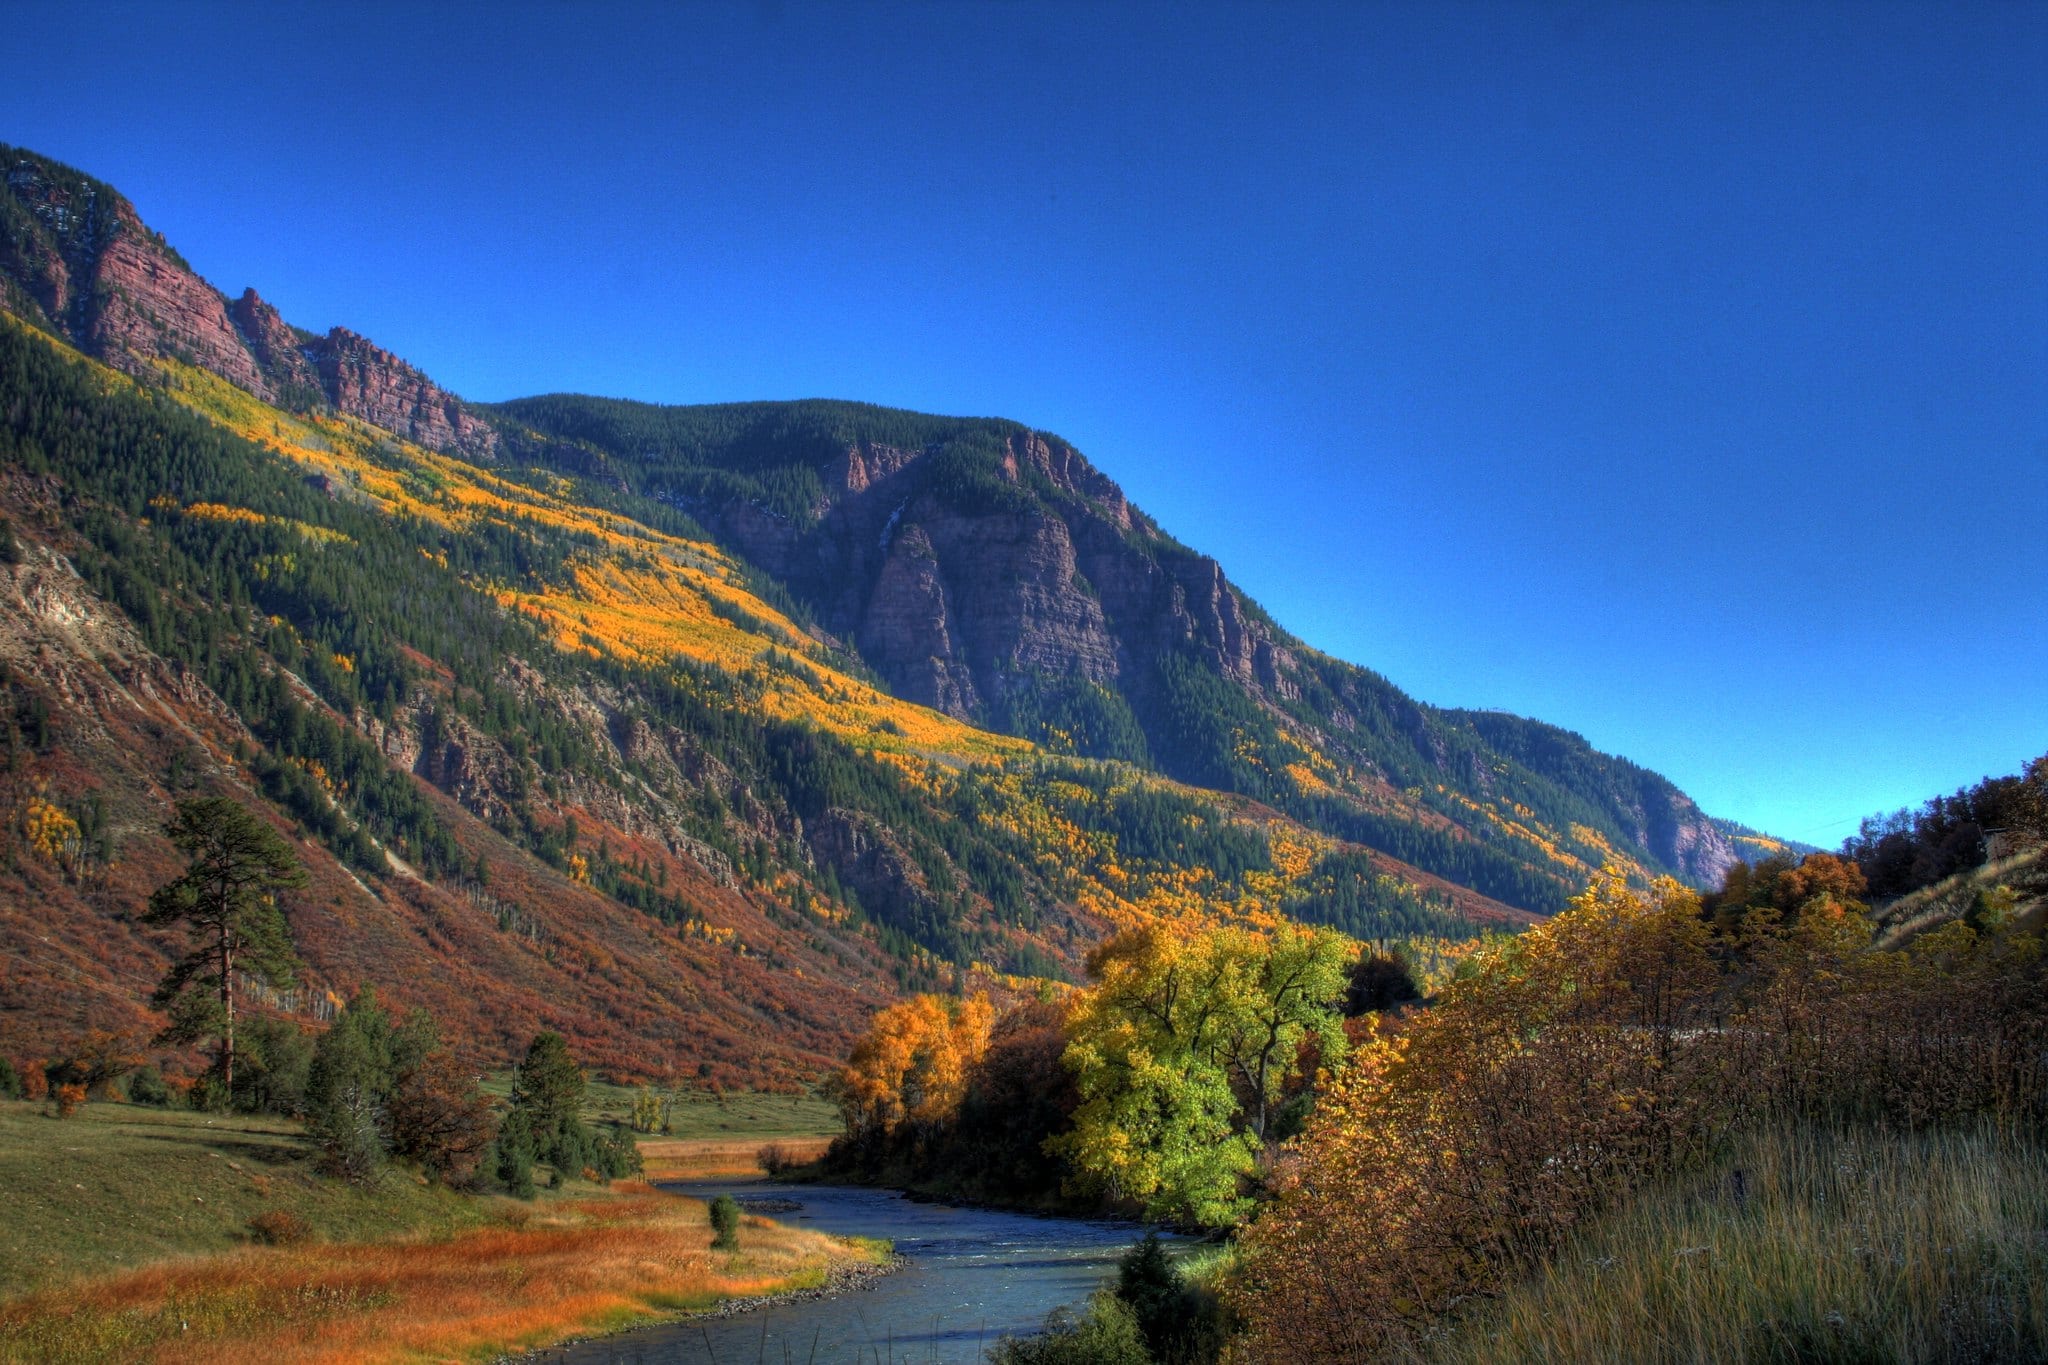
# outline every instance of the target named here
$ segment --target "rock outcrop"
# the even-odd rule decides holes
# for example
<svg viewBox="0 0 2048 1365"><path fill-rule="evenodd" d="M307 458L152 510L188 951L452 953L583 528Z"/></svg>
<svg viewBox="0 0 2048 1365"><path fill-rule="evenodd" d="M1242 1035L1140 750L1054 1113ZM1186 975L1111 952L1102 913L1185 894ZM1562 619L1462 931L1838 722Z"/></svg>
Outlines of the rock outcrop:
<svg viewBox="0 0 2048 1365"><path fill-rule="evenodd" d="M420 371L356 333L339 326L306 347L308 355L318 373L321 387L335 410L406 437L428 447L477 459L493 458L497 444L496 432L486 423L468 413L459 399L436 385Z"/></svg>
<svg viewBox="0 0 2048 1365"><path fill-rule="evenodd" d="M270 389L285 407L308 408L329 401L317 368L305 350L307 343L281 316L278 311L249 288L229 306L229 313Z"/></svg>
<svg viewBox="0 0 2048 1365"><path fill-rule="evenodd" d="M207 370L263 400L294 411L331 408L439 450L485 460L496 454L497 434L488 424L415 368L356 333L338 327L324 337L304 339L251 289L232 304L143 223L132 205L109 187L59 163L1 146L7 193L0 196L0 289L12 310L50 327L80 349L131 374L146 378L159 360L175 360Z"/></svg>

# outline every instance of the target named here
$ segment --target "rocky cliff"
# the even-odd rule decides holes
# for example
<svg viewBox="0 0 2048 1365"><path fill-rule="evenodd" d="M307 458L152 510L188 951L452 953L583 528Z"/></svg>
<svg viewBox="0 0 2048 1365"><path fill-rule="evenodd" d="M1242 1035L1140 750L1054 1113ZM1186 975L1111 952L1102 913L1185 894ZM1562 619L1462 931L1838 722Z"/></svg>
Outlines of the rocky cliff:
<svg viewBox="0 0 2048 1365"><path fill-rule="evenodd" d="M0 196L0 289L13 311L57 333L81 350L129 373L147 377L154 361L171 360L198 366L263 400L294 412L328 408L444 451L489 459L497 446L493 429L407 363L343 327L320 337L302 337L251 289L232 304L143 223L132 204L106 185L47 158L0 145L0 163L6 167L6 194Z"/></svg>
<svg viewBox="0 0 2048 1365"><path fill-rule="evenodd" d="M295 329L252 290L230 304L146 227L114 190L44 158L0 148L9 183L0 200L0 285L13 309L105 361L147 378L164 359L188 362L285 411L331 411L465 459L531 462L585 480L630 511L636 499L684 511L812 616L823 639L853 651L898 697L1068 753L1131 760L1182 780L1248 796L1529 909L1552 908L1583 871L1615 853L1709 883L1736 858L1728 839L1671 783L1535 721L1437 710L1291 636L1232 585L1218 563L1175 542L1069 443L1014 422L934 417L851 404L752 404L678 410L561 396L483 408L466 405L403 360L343 327L318 336Z"/></svg>
<svg viewBox="0 0 2048 1365"><path fill-rule="evenodd" d="M1186 781L1232 789L1298 812L1350 807L1428 826L1438 817L1518 856L1578 836L1573 873L1617 850L1700 883L1716 882L1737 854L1692 800L1660 776L1596 751L1582 737L1518 717L1439 710L1413 700L1372 672L1326 657L1282 629L1230 582L1218 563L1175 542L1069 443L1014 423L935 418L832 403L665 409L553 395L497 409L518 455L590 473L682 508L812 609L822 630L847 643L901 696L975 722L1083 753L1146 762ZM1329 817L1346 830L1365 828L1340 811Z"/></svg>

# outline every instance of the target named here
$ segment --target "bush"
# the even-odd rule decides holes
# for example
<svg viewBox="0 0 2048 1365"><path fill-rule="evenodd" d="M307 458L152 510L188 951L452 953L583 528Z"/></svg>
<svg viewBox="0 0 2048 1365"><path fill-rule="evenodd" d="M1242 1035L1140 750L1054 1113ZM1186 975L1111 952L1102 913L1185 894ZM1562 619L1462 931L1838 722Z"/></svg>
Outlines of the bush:
<svg viewBox="0 0 2048 1365"><path fill-rule="evenodd" d="M533 1170L533 1152L530 1132L522 1120L509 1114L486 1153L483 1165L507 1192L520 1199L532 1199L536 1192Z"/></svg>
<svg viewBox="0 0 2048 1365"><path fill-rule="evenodd" d="M169 1107L172 1101L172 1094L160 1071L153 1065L146 1065L135 1072L129 1079L127 1085L127 1098L131 1103L156 1107Z"/></svg>
<svg viewBox="0 0 2048 1365"><path fill-rule="evenodd" d="M446 1051L434 1051L401 1077L390 1098L387 1111L394 1154L418 1161L426 1172L446 1184L461 1185L470 1182L493 1135L489 1103L478 1089L474 1077Z"/></svg>
<svg viewBox="0 0 2048 1365"><path fill-rule="evenodd" d="M757 1161L761 1168L770 1176L778 1176L802 1164L788 1148L779 1143L771 1142L760 1147L757 1152Z"/></svg>
<svg viewBox="0 0 2048 1365"><path fill-rule="evenodd" d="M266 1245L280 1246L291 1245L305 1240L312 1234L312 1228L304 1219L287 1210L271 1209L258 1214L250 1219L247 1226L253 1239Z"/></svg>
<svg viewBox="0 0 2048 1365"><path fill-rule="evenodd" d="M31 1061L23 1066L19 1073L21 1088L20 1097L29 1101L40 1101L48 1095L47 1074L41 1061Z"/></svg>
<svg viewBox="0 0 2048 1365"><path fill-rule="evenodd" d="M315 1133L321 1147L320 1170L358 1185L370 1185L382 1171L388 1155L373 1098L363 1089L351 1089L333 1097L323 1109Z"/></svg>
<svg viewBox="0 0 2048 1365"><path fill-rule="evenodd" d="M241 1110L297 1117L305 1112L308 1082L315 1049L313 1038L291 1020L256 1017L239 1030L236 1053L235 1104Z"/></svg>
<svg viewBox="0 0 2048 1365"><path fill-rule="evenodd" d="M225 1112L229 1107L229 1092L216 1075L210 1073L197 1078L187 1091L186 1102L191 1109L198 1112L215 1113Z"/></svg>
<svg viewBox="0 0 2048 1365"><path fill-rule="evenodd" d="M99 1099L113 1098L118 1092L118 1083L142 1063L142 1057L132 1050L128 1036L94 1028L76 1041L62 1057L47 1064L45 1070L51 1085L73 1084L82 1087L89 1097Z"/></svg>
<svg viewBox="0 0 2048 1365"><path fill-rule="evenodd" d="M1155 1231L1151 1231L1120 1260L1115 1295L1129 1309L1152 1359L1158 1362L1191 1362L1215 1360L1224 1338L1220 1305L1213 1294L1190 1282L1168 1256Z"/></svg>
<svg viewBox="0 0 2048 1365"><path fill-rule="evenodd" d="M714 1250L737 1251L739 1247L737 1232L740 1220L740 1209L730 1196L720 1195L709 1205L709 1221L714 1233L711 1246Z"/></svg>
<svg viewBox="0 0 2048 1365"><path fill-rule="evenodd" d="M1877 951L1861 909L1825 890L1796 905L1796 918L1764 906L1717 931L1696 895L1667 880L1642 895L1610 871L1557 917L1486 953L1395 1038L1375 1030L1323 1096L1273 1201L1243 1237L1244 1265L1231 1293L1250 1330L1238 1349L1246 1361L1397 1356L1416 1347L1455 1304L1498 1294L1524 1268L1550 1261L1573 1228L1638 1191L1712 1158L1731 1133L1767 1122L1865 1122L1915 1131L1988 1118L2022 1131L2048 1121L2048 1077L2038 1063L2048 1042L2048 983L2038 934L1979 934L1959 922L1922 936L1903 951Z"/></svg>
<svg viewBox="0 0 2048 1365"><path fill-rule="evenodd" d="M87 1092L84 1085L73 1082L56 1085L52 1093L56 1107L56 1116L61 1119L67 1119L73 1116L85 1101Z"/></svg>
<svg viewBox="0 0 2048 1365"><path fill-rule="evenodd" d="M4 1057L0 1057L0 1099L17 1100L23 1098L24 1088L22 1081L12 1062Z"/></svg>
<svg viewBox="0 0 2048 1365"><path fill-rule="evenodd" d="M990 1365L1150 1365L1150 1357L1132 1310L1113 1293L1098 1292L1090 1301L1086 1314L1078 1319L1062 1307L1047 1318L1044 1333L1027 1339L1004 1338L989 1352Z"/></svg>

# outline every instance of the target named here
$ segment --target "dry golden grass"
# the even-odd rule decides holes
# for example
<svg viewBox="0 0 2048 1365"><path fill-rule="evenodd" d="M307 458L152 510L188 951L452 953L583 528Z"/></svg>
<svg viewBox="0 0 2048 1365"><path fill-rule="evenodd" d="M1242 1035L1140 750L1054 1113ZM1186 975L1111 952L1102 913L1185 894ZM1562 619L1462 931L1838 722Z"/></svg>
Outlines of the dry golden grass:
<svg viewBox="0 0 2048 1365"><path fill-rule="evenodd" d="M2043 1360L2048 1352L2048 1153L2034 1143L1984 1132L1913 1135L1795 1130L1772 1130L1743 1140L1726 1160L1698 1178L1645 1194L1589 1225L1535 1278L1448 1321L1414 1356L1441 1365L1483 1365L1507 1361L1766 1362Z"/></svg>
<svg viewBox="0 0 2048 1365"><path fill-rule="evenodd" d="M790 1160L807 1163L821 1157L831 1140L828 1136L802 1137L689 1139L683 1138L640 1138L638 1144L645 1166L645 1176L649 1181L739 1178L766 1174L759 1157L762 1149L770 1144L780 1147Z"/></svg>
<svg viewBox="0 0 2048 1365"><path fill-rule="evenodd" d="M211 1258L182 1261L52 1289L0 1307L0 1361L274 1362L280 1359L317 1362L476 1359L711 1306L720 1300L817 1285L832 1266L867 1259L869 1250L822 1234L749 1219L739 1253L714 1253L705 1205L623 1184L607 1196L508 1210L504 1222L441 1239L245 1250Z"/></svg>

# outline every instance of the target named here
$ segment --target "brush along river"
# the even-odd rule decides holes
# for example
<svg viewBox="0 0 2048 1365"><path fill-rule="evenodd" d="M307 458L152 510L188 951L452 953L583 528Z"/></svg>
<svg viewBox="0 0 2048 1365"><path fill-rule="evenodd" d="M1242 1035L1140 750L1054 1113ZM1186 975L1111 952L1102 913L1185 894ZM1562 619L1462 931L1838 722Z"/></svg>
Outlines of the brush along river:
<svg viewBox="0 0 2048 1365"><path fill-rule="evenodd" d="M705 1181L663 1185L665 1189L707 1201L726 1193L743 1203L777 1201L764 1215L784 1224L893 1241L903 1266L863 1288L827 1297L776 1303L736 1315L701 1317L535 1354L549 1365L916 1365L959 1365L980 1360L1002 1335L1030 1336L1056 1307L1080 1308L1093 1291L1113 1279L1117 1260L1142 1232L1126 1225L910 1201L895 1192L863 1187Z"/></svg>

